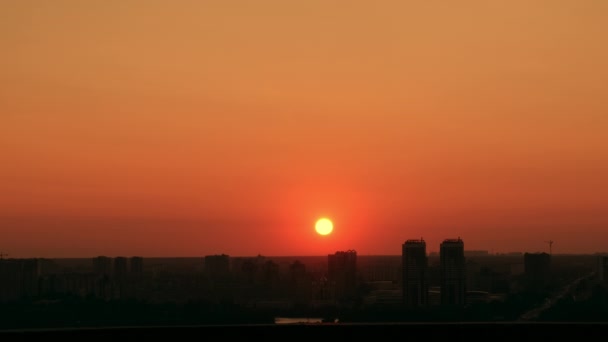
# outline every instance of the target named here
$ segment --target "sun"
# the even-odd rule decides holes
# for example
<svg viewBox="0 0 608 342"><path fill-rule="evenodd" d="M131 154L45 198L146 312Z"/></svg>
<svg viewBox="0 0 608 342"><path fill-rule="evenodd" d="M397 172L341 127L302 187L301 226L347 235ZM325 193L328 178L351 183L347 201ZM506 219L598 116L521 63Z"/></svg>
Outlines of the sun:
<svg viewBox="0 0 608 342"><path fill-rule="evenodd" d="M316 221L315 228L316 232L321 235L326 235L330 234L333 230L333 225L332 221L326 218L322 218Z"/></svg>

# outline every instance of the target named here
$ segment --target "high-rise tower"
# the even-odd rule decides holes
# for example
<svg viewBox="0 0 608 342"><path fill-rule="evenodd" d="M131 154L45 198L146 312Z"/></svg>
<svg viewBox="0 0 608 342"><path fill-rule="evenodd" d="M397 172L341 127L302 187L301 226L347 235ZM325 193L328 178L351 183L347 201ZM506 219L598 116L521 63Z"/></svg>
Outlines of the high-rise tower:
<svg viewBox="0 0 608 342"><path fill-rule="evenodd" d="M143 261L143 257L135 256L130 258L130 271L132 274L136 274L138 275L143 274L144 268Z"/></svg>
<svg viewBox="0 0 608 342"><path fill-rule="evenodd" d="M464 249L464 242L459 238L457 239L447 239L442 242L440 246L440 274L441 296L441 305L460 306L465 304L465 295L466 291L465 287L466 281Z"/></svg>
<svg viewBox="0 0 608 342"><path fill-rule="evenodd" d="M348 300L353 299L356 294L357 278L356 279L357 265L356 261L357 257L356 251L352 250L347 251L339 251L332 255L333 254L328 255L328 279L335 287L335 297L338 301L343 300Z"/></svg>
<svg viewBox="0 0 608 342"><path fill-rule="evenodd" d="M425 307L428 303L428 288L427 271L428 261L426 251L426 244L424 240L407 240L402 246L402 294L404 306L412 307Z"/></svg>

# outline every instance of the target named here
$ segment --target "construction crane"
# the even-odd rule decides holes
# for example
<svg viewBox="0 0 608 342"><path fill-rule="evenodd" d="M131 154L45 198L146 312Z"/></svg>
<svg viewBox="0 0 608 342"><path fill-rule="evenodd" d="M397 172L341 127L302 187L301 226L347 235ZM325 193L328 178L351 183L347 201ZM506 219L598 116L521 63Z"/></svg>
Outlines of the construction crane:
<svg viewBox="0 0 608 342"><path fill-rule="evenodd" d="M554 242L555 241L550 240L548 241L546 241L544 242L549 244L549 251L550 253L548 254L552 255L552 246Z"/></svg>

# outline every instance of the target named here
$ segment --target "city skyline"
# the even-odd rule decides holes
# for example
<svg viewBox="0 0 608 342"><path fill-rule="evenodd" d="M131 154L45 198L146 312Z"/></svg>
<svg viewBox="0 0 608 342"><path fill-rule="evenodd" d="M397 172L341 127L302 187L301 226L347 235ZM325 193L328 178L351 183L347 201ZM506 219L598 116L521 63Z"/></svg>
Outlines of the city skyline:
<svg viewBox="0 0 608 342"><path fill-rule="evenodd" d="M464 240L460 237L456 238L446 238L439 240L434 249L432 244L428 244L426 239L422 238L415 239L408 239L399 244L400 248L399 253L387 254L364 254L357 252L357 248L339 248L339 249L319 254L305 254L277 255L267 254L262 252L251 254L231 254L224 251L205 252L189 255L144 255L135 253L122 253L116 254L102 253L64 257L59 257L35 255L11 255L5 250L0 250L0 259L34 259L38 258L47 259L66 259L111 258L154 258L158 259L165 258L204 258L212 256L216 257L223 256L234 258L267 257L270 258L277 257L281 258L288 257L323 257L331 254L335 252L341 252L352 251L361 256L403 256L405 246L409 243L422 243L424 252L426 256L439 256L441 251L442 244L447 241ZM501 251L497 252L489 249L478 249L464 248L465 255L482 256L518 255L533 254L562 255L608 255L608 251L604 252L600 251L589 253L554 253L549 245L549 241L544 241L545 249L525 250Z"/></svg>
<svg viewBox="0 0 608 342"><path fill-rule="evenodd" d="M34 0L0 2L0 248L11 257L86 257L98 255L187 256L224 253L232 255L317 255L353 248L361 255L400 255L403 240L423 235L432 253L442 239L461 236L469 249L498 252L550 250L546 241L555 241L552 253L591 254L608 250L608 100L608 47L606 43L608 2L593 0L556 0L492 2L477 0L460 3L430 0L330 1L165 1ZM334 223L321 229L326 235L317 234L315 223L324 216Z"/></svg>
<svg viewBox="0 0 608 342"><path fill-rule="evenodd" d="M320 324L387 323L396 324L457 322L461 323L492 322L514 323L521 322L559 322L567 319L595 321L606 317L605 302L608 256L577 255L556 257L547 253L528 253L513 255L494 255L478 251L466 254L464 241L461 237L444 239L440 244L440 252L436 259L427 254L424 238L405 240L401 256L359 256L356 250L339 250L321 257L269 257L261 255L246 257L217 254L181 260L169 258L117 257L100 256L78 260L62 259L0 259L0 302L8 307L0 328L19 327L106 326L111 323L126 326L136 323L141 327L167 322L170 326L182 323L215 324ZM586 308L584 316L572 307Z"/></svg>

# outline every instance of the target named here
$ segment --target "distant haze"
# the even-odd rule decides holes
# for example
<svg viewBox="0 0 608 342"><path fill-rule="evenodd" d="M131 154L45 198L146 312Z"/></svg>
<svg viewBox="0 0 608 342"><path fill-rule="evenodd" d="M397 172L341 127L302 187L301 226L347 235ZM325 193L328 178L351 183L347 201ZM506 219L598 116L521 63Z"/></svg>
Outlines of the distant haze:
<svg viewBox="0 0 608 342"><path fill-rule="evenodd" d="M352 248L363 254L399 254L404 240L423 237L433 252L444 238L463 238L466 249L505 251L548 251L547 240L554 240L554 253L589 253L608 250L608 32L608 2L599 0L489 1L266 1L6 0L0 6L0 251L15 257L85 257L100 255L190 256L223 253L234 255L322 255ZM323 238L314 232L314 221L323 215L333 219L335 232Z"/></svg>

